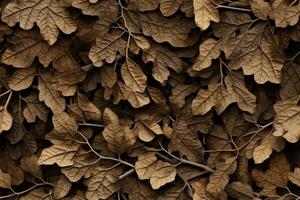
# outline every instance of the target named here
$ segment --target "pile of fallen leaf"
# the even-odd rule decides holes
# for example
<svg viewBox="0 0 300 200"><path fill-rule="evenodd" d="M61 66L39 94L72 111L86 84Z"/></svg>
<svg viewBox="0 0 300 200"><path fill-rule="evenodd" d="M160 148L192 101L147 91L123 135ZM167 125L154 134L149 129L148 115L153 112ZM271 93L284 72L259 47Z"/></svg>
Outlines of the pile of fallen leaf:
<svg viewBox="0 0 300 200"><path fill-rule="evenodd" d="M0 199L39 200L97 200L101 199L118 200L222 200L228 199L247 200L272 199L291 200L300 198L300 97L300 0L1 0L0 49Z"/></svg>

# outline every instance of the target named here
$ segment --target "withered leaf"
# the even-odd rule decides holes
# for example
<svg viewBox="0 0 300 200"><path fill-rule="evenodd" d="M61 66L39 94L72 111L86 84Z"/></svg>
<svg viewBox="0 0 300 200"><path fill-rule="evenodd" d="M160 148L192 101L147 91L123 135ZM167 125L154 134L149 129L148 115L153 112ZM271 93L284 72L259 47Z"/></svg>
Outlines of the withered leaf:
<svg viewBox="0 0 300 200"><path fill-rule="evenodd" d="M68 179L63 175L61 175L54 186L53 191L53 197L56 199L60 199L64 197L68 194L70 190L72 185Z"/></svg>
<svg viewBox="0 0 300 200"><path fill-rule="evenodd" d="M6 108L1 108L0 113L0 135L3 131L7 131L11 129L13 121L12 115L8 112Z"/></svg>
<svg viewBox="0 0 300 200"><path fill-rule="evenodd" d="M108 108L107 107L104 111L104 118L109 119L107 125L103 131L103 136L106 141L107 141L109 149L114 152L120 154L121 154L128 150L132 147L136 140L135 136L132 131L129 127L123 126L119 123L119 119L117 115L112 111Z"/></svg>
<svg viewBox="0 0 300 200"><path fill-rule="evenodd" d="M4 172L0 169L0 187L3 188L10 188L12 184L11 181L11 176L8 174Z"/></svg>
<svg viewBox="0 0 300 200"><path fill-rule="evenodd" d="M25 157L24 156L21 160L21 165L20 165L23 170L29 173L38 178L42 178L43 173L41 168L42 167L38 165L38 158L37 156L33 154L33 155Z"/></svg>
<svg viewBox="0 0 300 200"><path fill-rule="evenodd" d="M78 144L69 145L65 144L64 145L58 144L56 144L44 149L42 153L39 158L38 163L40 165L53 165L55 162L58 166L63 167L70 166L74 164L74 160L73 159L76 154L78 150L80 145Z"/></svg>
<svg viewBox="0 0 300 200"><path fill-rule="evenodd" d="M118 51L119 52L124 55L125 54L126 42L122 37L123 33L118 31L114 31L114 32L101 35L101 36L97 37L96 42L96 44L92 46L89 53L89 57L92 61L95 66L100 68L103 64L104 60L108 63L112 63L115 59L117 55Z"/></svg>
<svg viewBox="0 0 300 200"><path fill-rule="evenodd" d="M280 154L276 154L271 158L270 167L266 172L263 172L259 170L255 169L252 172L253 177L255 180L258 186L264 188L262 189L264 190L260 191L260 194L270 197L277 197L276 187L281 187L285 188L287 184L288 180L288 175L290 171L290 165L285 156L286 155Z"/></svg>
<svg viewBox="0 0 300 200"><path fill-rule="evenodd" d="M143 155L140 156L138 160L135 164L135 169L139 179L144 180L149 179L151 185L153 189L158 189L162 186L166 184L175 180L176 172L176 168L171 164L170 163L159 160L158 160L156 156L150 153Z"/></svg>
<svg viewBox="0 0 300 200"><path fill-rule="evenodd" d="M82 177L87 178L89 178L91 175L93 171L93 170L97 165L97 163L95 159L89 156L83 152L83 154L81 155L75 156L73 160L74 160L73 165L66 167L62 168L62 172L71 182L75 182L79 181Z"/></svg>
<svg viewBox="0 0 300 200"><path fill-rule="evenodd" d="M280 101L275 104L274 107L276 114L276 116L274 122L274 127L275 129L273 133L274 136L281 136L285 138L288 142L295 143L299 140L300 137L298 129L299 129L300 106L298 104L299 100L299 96L295 96L295 97L285 100Z"/></svg>
<svg viewBox="0 0 300 200"><path fill-rule="evenodd" d="M200 89L198 93L196 98L192 101L192 108L193 114L198 115L203 115L207 113L214 106L218 114L220 114L232 103L236 102L241 110L247 111L251 113L255 112L256 104L256 97L251 93L247 89L243 80L243 76L241 74L237 74L233 76L226 76L224 81L225 86L220 83L213 83L208 86L208 90Z"/></svg>
<svg viewBox="0 0 300 200"><path fill-rule="evenodd" d="M219 22L220 18L218 11L211 0L195 0L193 1L195 20L196 24L203 30L206 30L209 26L211 21L215 22Z"/></svg>
<svg viewBox="0 0 300 200"><path fill-rule="evenodd" d="M253 158L256 164L257 163L261 163L267 159L269 158L273 151L274 150L276 150L278 152L282 150L285 146L285 144L282 138L280 137L275 137L275 136L271 134L267 134L262 140L260 144L256 145L253 152Z"/></svg>
<svg viewBox="0 0 300 200"><path fill-rule="evenodd" d="M129 58L127 58L125 63L122 65L121 70L122 77L125 83L132 91L137 92L144 92L146 88L147 84L146 85L147 79L147 77L146 76L141 69L139 65Z"/></svg>
<svg viewBox="0 0 300 200"><path fill-rule="evenodd" d="M300 175L299 177L300 173L300 168L295 168L294 172L289 172L288 176L288 180L290 181L298 186L300 186L300 177L299 179Z"/></svg>
<svg viewBox="0 0 300 200"><path fill-rule="evenodd" d="M293 26L299 21L300 9L300 4L298 3L296 3L296 5L289 6L291 5L286 1L284 0L275 0L272 4L272 9L270 14L270 18L274 19L277 27L281 27L284 28L289 25L289 26Z"/></svg>
<svg viewBox="0 0 300 200"><path fill-rule="evenodd" d="M219 57L221 52L220 51L219 42L214 39L210 38L206 40L200 45L200 53L197 58L193 66L194 71L195 70L200 71L211 66L212 62L212 60L217 58Z"/></svg>
<svg viewBox="0 0 300 200"><path fill-rule="evenodd" d="M272 10L270 3L266 1L262 0L250 0L250 5L253 12L257 17L263 20L265 20L267 19L269 15L271 10Z"/></svg>
<svg viewBox="0 0 300 200"><path fill-rule="evenodd" d="M76 133L77 129L78 129L78 125L75 119L69 115L65 112L60 112L62 113L56 113L52 118L53 125L55 130L60 133L68 133L72 134Z"/></svg>
<svg viewBox="0 0 300 200"><path fill-rule="evenodd" d="M176 119L168 148L169 151L171 152L175 151L179 151L180 155L185 156L191 161L196 162L200 162L202 161L203 153L203 147L201 142L200 141L198 133L188 128L186 119L178 118L180 119Z"/></svg>
<svg viewBox="0 0 300 200"><path fill-rule="evenodd" d="M78 100L77 98L79 108L83 111L84 115L86 116L88 120L95 120L95 121L100 119L101 117L101 111L91 102L89 100L86 96L80 93L78 93Z"/></svg>
<svg viewBox="0 0 300 200"><path fill-rule="evenodd" d="M26 106L23 111L24 118L25 118L27 122L32 123L34 123L35 122L37 117L43 121L46 122L47 120L49 110L47 108L44 104L39 101L37 93L31 93L31 94L25 97L24 100L26 102Z"/></svg>
<svg viewBox="0 0 300 200"><path fill-rule="evenodd" d="M213 195L214 197L218 197L224 189L227 184L229 180L229 175L235 172L237 165L236 158L234 157L227 157L229 158L225 158L224 162L221 162L217 164L215 172L211 175L210 174L209 181L207 187L207 191Z"/></svg>
<svg viewBox="0 0 300 200"><path fill-rule="evenodd" d="M39 99L40 101L44 101L46 105L50 108L53 113L59 113L65 110L66 104L65 100L61 93L53 88L52 84L51 83L51 74L49 73L44 73L39 75L39 83L38 87L39 93Z"/></svg>
<svg viewBox="0 0 300 200"><path fill-rule="evenodd" d="M20 91L26 89L31 86L32 83L35 75L35 67L29 67L31 68L21 69L17 70L10 78L8 82L9 88L15 91Z"/></svg>
<svg viewBox="0 0 300 200"><path fill-rule="evenodd" d="M189 34L193 28L195 28L194 23L187 19L183 16L177 13L174 17L170 18L163 17L160 13L156 12L148 12L140 14L140 19L143 32L146 36L150 36L159 43L166 42L170 43L173 47L184 47L191 46L195 41L189 41Z"/></svg>
<svg viewBox="0 0 300 200"><path fill-rule="evenodd" d="M87 189L86 197L90 200L106 199L109 197L118 190L118 185L119 175L121 175L122 171L121 167L117 167L109 169L109 166L108 168L104 168L99 166L99 167L93 169L92 176L88 180L84 181L88 188Z"/></svg>
<svg viewBox="0 0 300 200"><path fill-rule="evenodd" d="M23 1L18 1L8 4L3 11L1 19L5 22L10 26L14 26L18 21L22 29L28 30L33 28L35 22L40 29L42 37L52 46L57 40L59 34L59 30L63 31L65 34L69 34L73 33L76 29L76 24L74 20L68 12L58 0L25 0Z"/></svg>
<svg viewBox="0 0 300 200"><path fill-rule="evenodd" d="M163 15L168 17L169 16L170 16L176 13L176 12L179 8L183 2L183 0L161 0L160 3L160 10Z"/></svg>

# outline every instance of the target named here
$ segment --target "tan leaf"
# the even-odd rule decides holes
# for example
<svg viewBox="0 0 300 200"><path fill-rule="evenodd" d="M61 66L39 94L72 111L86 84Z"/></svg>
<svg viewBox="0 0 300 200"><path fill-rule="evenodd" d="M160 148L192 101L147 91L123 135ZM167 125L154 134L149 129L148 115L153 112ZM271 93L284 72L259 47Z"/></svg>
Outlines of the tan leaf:
<svg viewBox="0 0 300 200"><path fill-rule="evenodd" d="M61 170L62 172L70 181L75 183L79 181L82 177L86 178L90 178L91 175L94 169L97 165L97 163L95 159L88 156L88 154L83 154L74 157L73 165L66 167L62 168Z"/></svg>
<svg viewBox="0 0 300 200"><path fill-rule="evenodd" d="M12 27L19 21L21 28L27 30L32 29L35 22L40 29L41 34L46 41L51 45L55 43L57 39L59 34L59 30L66 34L70 34L76 31L76 24L74 20L65 8L61 4L58 0L26 0L22 1L16 1L7 5L2 13L2 20Z"/></svg>
<svg viewBox="0 0 300 200"><path fill-rule="evenodd" d="M190 37L189 38L189 34L193 28L195 28L193 21L189 20L178 13L171 18L166 18L162 16L159 12L148 12L140 14L140 19L143 32L146 36L151 36L155 41L159 43L166 42L170 43L173 47L184 47L191 46L196 40Z"/></svg>
<svg viewBox="0 0 300 200"><path fill-rule="evenodd" d="M136 141L135 135L133 133L128 127L123 126L119 124L119 120L117 115L112 111L108 108L107 107L104 111L103 117L106 119L110 119L107 125L103 131L103 136L106 141L107 141L109 149L112 151L116 153L121 154L130 149Z"/></svg>
<svg viewBox="0 0 300 200"><path fill-rule="evenodd" d="M172 95L169 96L169 98L170 104L175 105L176 105L177 108L182 108L185 104L185 98L198 90L199 87L197 85L193 84L188 85L180 84L176 84L176 85L172 90Z"/></svg>
<svg viewBox="0 0 300 200"><path fill-rule="evenodd" d="M117 80L116 74L113 67L107 66L105 66L101 68L100 74L101 80L101 84L103 87L107 87L111 88L116 84Z"/></svg>
<svg viewBox="0 0 300 200"><path fill-rule="evenodd" d="M174 124L170 142L168 148L169 152L177 151L179 152L181 156L186 156L190 161L197 162L201 162L203 158L203 147L201 142L200 141L199 137L198 132L192 130L188 128L187 122L183 119L180 118L176 119L176 120Z"/></svg>
<svg viewBox="0 0 300 200"><path fill-rule="evenodd" d="M12 65L17 68L25 68L30 66L33 62L36 56L39 56L42 50L42 49L47 48L48 45L44 42L39 34L36 30L29 31L21 31L15 32L13 36L8 42L12 43L12 47L10 46L6 49L4 53L2 54L1 61L2 62L8 65Z"/></svg>
<svg viewBox="0 0 300 200"><path fill-rule="evenodd" d="M91 178L85 181L85 185L86 184L88 188L87 187L86 197L90 200L106 199L112 195L114 193L118 191L118 185L119 177L122 173L123 170L119 167L117 167L110 169L103 168L99 166L100 167L94 168Z"/></svg>
<svg viewBox="0 0 300 200"><path fill-rule="evenodd" d="M0 186L1 188L5 188L9 189L11 186L12 185L11 180L11 176L8 174L4 172L0 169Z"/></svg>
<svg viewBox="0 0 300 200"><path fill-rule="evenodd" d="M285 146L284 140L280 137L276 137L271 134L267 134L262 140L260 144L255 146L253 153L253 158L256 164L262 163L263 162L267 159L269 158L273 151L273 149L277 151L278 152L282 150Z"/></svg>
<svg viewBox="0 0 300 200"><path fill-rule="evenodd" d="M168 68L170 68L174 70L179 73L183 71L184 63L174 52L164 46L155 44L151 44L150 48L143 53L143 58L144 62L152 62L153 64L152 74L154 78L162 84L164 85L170 74Z"/></svg>
<svg viewBox="0 0 300 200"><path fill-rule="evenodd" d="M267 20L270 13L272 9L270 3L263 0L250 0L250 3L251 9L255 15L256 16L261 19L263 20Z"/></svg>
<svg viewBox="0 0 300 200"><path fill-rule="evenodd" d="M157 135L163 134L163 132L160 126L157 122L154 121L149 119L150 120L140 120L135 123L134 132L137 133L137 134L139 138L140 139L145 142L149 142L153 140Z"/></svg>
<svg viewBox="0 0 300 200"><path fill-rule="evenodd" d="M279 56L274 55L274 52L271 45L264 40L261 40L260 46L257 49L246 54L242 57L237 60L233 60L230 62L230 66L234 69L238 69L242 66L243 67L243 71L245 75L254 75L254 77L255 81L259 84L263 84L269 81L273 83L280 83L281 81L281 69L283 68L283 64L279 54Z"/></svg>
<svg viewBox="0 0 300 200"><path fill-rule="evenodd" d="M233 182L227 185L229 186L226 189L228 193L229 196L235 198L239 200L250 200L254 199L254 194L253 190L250 185L240 182Z"/></svg>
<svg viewBox="0 0 300 200"><path fill-rule="evenodd" d="M125 54L126 42L125 40L121 38L123 34L117 31L114 31L114 32L101 35L101 36L97 37L96 41L96 45L95 43L90 50L89 55L89 57L92 61L95 67L101 67L103 64L104 60L108 63L112 63L115 59L117 55L117 51L124 55Z"/></svg>
<svg viewBox="0 0 300 200"><path fill-rule="evenodd" d="M277 195L276 188L279 187L283 187L283 188L287 187L288 177L288 175L290 171L290 165L286 158L284 154L275 154L271 159L270 164L270 168L265 172L255 169L252 171L252 175L255 180L256 184L263 189L260 193L262 195L269 197L278 197Z"/></svg>
<svg viewBox="0 0 300 200"><path fill-rule="evenodd" d="M53 191L53 197L56 199L60 199L64 197L69 193L72 186L71 182L63 175L60 175L59 179L57 181L54 186Z"/></svg>
<svg viewBox="0 0 300 200"><path fill-rule="evenodd" d="M211 0L195 0L193 1L195 20L196 24L202 29L200 30L206 30L210 25L210 23L211 21L215 22L219 22L220 21L220 17L218 11L215 7Z"/></svg>
<svg viewBox="0 0 300 200"><path fill-rule="evenodd" d="M274 0L272 3L272 9L270 14L270 18L275 20L276 26L279 27L284 28L288 26L294 26L299 21L300 9L300 4L298 3L295 4L297 5L290 6L290 5L287 1L283 0Z"/></svg>
<svg viewBox="0 0 300 200"><path fill-rule="evenodd" d="M138 160L135 164L135 169L139 179L143 180L150 179L150 183L153 189L158 189L162 186L175 180L176 173L176 169L175 166L170 164L170 163L159 160L157 160L157 157L153 154L149 153L144 155L139 156Z"/></svg>
<svg viewBox="0 0 300 200"><path fill-rule="evenodd" d="M142 199L153 200L157 200L158 194L157 196L156 192L151 189L151 187L146 184L138 179L134 177L128 177L121 183L122 189L128 196L130 200L137 200Z"/></svg>
<svg viewBox="0 0 300 200"><path fill-rule="evenodd" d="M38 165L38 158L37 156L33 154L33 155L25 157L24 156L21 160L21 165L20 165L23 170L29 173L38 178L42 178L43 173L42 172L41 166Z"/></svg>
<svg viewBox="0 0 300 200"><path fill-rule="evenodd" d="M36 121L36 117L37 117L43 121L46 122L48 117L49 110L47 108L43 103L39 101L37 93L31 93L31 94L25 97L24 99L27 105L26 106L23 111L23 114L27 122L32 123Z"/></svg>
<svg viewBox="0 0 300 200"><path fill-rule="evenodd" d="M223 191L226 185L228 184L229 180L229 175L234 173L236 169L237 166L236 157L227 157L224 162L221 162L217 164L215 172L214 171L212 175L210 175L209 180L207 187L207 191L213 195L214 197L218 197Z"/></svg>
<svg viewBox="0 0 300 200"><path fill-rule="evenodd" d="M179 8L183 2L183 0L161 0L160 3L160 10L163 15L167 17L172 15L176 13L176 12Z"/></svg>
<svg viewBox="0 0 300 200"><path fill-rule="evenodd" d="M145 91L147 84L146 85L147 79L147 78L143 71L141 69L139 65L129 58L127 58L125 63L122 65L121 70L121 74L123 79L125 83L132 91L137 92L141 92L141 93Z"/></svg>
<svg viewBox="0 0 300 200"><path fill-rule="evenodd" d="M218 114L220 114L232 103L236 102L240 109L252 113L255 111L256 105L256 98L253 94L249 92L245 85L242 74L237 74L233 76L225 76L225 86L219 83L213 83L208 86L208 90L200 89L198 93L196 98L192 101L192 108L193 114L198 115L204 115L214 106Z"/></svg>
<svg viewBox="0 0 300 200"><path fill-rule="evenodd" d="M193 181L192 182L192 186L195 191L193 195L193 200L203 200L209 198L206 195L206 183L207 185L206 181L201 180L197 179Z"/></svg>
<svg viewBox="0 0 300 200"><path fill-rule="evenodd" d="M50 147L43 149L42 153L39 158L38 163L40 165L52 165L56 163L57 165L61 167L65 167L70 166L74 164L74 160L73 159L76 154L78 150L80 145L78 144L69 145L65 144L55 144Z"/></svg>
<svg viewBox="0 0 300 200"><path fill-rule="evenodd" d="M41 187L30 191L20 198L20 200L42 200L40 199L47 200L51 200L51 197L43 190L46 188Z"/></svg>
<svg viewBox="0 0 300 200"><path fill-rule="evenodd" d="M274 125L275 129L273 133L274 136L281 136L285 138L288 142L295 143L299 140L300 136L299 130L300 124L300 107L298 104L299 100L299 96L295 96L295 97L285 100L280 101L275 104L274 107L276 114L274 122Z"/></svg>
<svg viewBox="0 0 300 200"><path fill-rule="evenodd" d="M160 2L158 1L160 0L150 0L152 1L146 0L133 0L129 2L132 3L132 7L133 7L139 11L143 12L146 11L156 10L158 7ZM130 4L129 8L131 6Z"/></svg>
<svg viewBox="0 0 300 200"><path fill-rule="evenodd" d="M288 180L300 187L300 168L296 168L295 167L294 172L289 172L288 176Z"/></svg>
<svg viewBox="0 0 300 200"><path fill-rule="evenodd" d="M65 110L66 104L64 97L63 97L59 91L55 90L52 85L50 81L51 81L51 75L48 71L48 73L44 73L39 75L39 83L38 87L39 93L39 99L40 101L44 101L47 106L51 109L53 113L59 113Z"/></svg>
<svg viewBox="0 0 300 200"><path fill-rule="evenodd" d="M13 121L13 119L11 115L7 110L6 108L1 108L0 115L0 135L3 131L7 131L11 129Z"/></svg>
<svg viewBox="0 0 300 200"><path fill-rule="evenodd" d="M206 40L200 45L200 53L196 59L195 64L194 62L193 69L199 71L200 71L207 68L211 66L212 62L212 60L217 58L219 57L221 52L220 51L219 42L214 39L210 38Z"/></svg>
<svg viewBox="0 0 300 200"><path fill-rule="evenodd" d="M60 133L67 133L74 134L77 132L78 126L78 125L75 119L65 112L60 112L62 113L56 113L52 118L53 125L55 130Z"/></svg>
<svg viewBox="0 0 300 200"><path fill-rule="evenodd" d="M295 96L300 94L300 65L294 63L286 62L283 68L283 73L280 91L280 96L282 99L286 99L291 98Z"/></svg>
<svg viewBox="0 0 300 200"><path fill-rule="evenodd" d="M78 93L77 98L79 108L83 111L85 115L88 120L95 120L95 121L100 119L101 117L101 111L91 102L89 100L86 96L80 93Z"/></svg>
<svg viewBox="0 0 300 200"><path fill-rule="evenodd" d="M35 75L35 67L29 67L31 68L21 69L20 69L14 72L14 74L10 77L8 82L9 88L15 91L20 91L26 89L31 86L32 83Z"/></svg>
<svg viewBox="0 0 300 200"><path fill-rule="evenodd" d="M146 93L134 92L135 91L128 93L128 99L127 99L134 108L139 108L144 106L150 103L150 100Z"/></svg>
<svg viewBox="0 0 300 200"><path fill-rule="evenodd" d="M97 35L101 35L108 32L109 28L110 28L111 24L115 22L118 16L119 6L117 3L117 1L103 0L93 3L92 3L87 0L75 0L72 2L72 6L76 8L81 9L83 14L88 15L94 16L98 16L99 18L96 23L94 28L97 30Z"/></svg>
<svg viewBox="0 0 300 200"><path fill-rule="evenodd" d="M146 37L138 35L136 35L133 37L135 42L137 46L143 50L146 50L150 48L150 44L148 40L147 41Z"/></svg>

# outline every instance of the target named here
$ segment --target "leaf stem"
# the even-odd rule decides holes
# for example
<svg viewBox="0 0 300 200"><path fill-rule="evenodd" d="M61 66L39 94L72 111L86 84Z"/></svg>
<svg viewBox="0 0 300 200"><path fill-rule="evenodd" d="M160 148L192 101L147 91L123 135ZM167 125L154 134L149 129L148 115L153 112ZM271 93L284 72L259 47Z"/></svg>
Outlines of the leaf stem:
<svg viewBox="0 0 300 200"><path fill-rule="evenodd" d="M20 192L15 192L11 187L11 192L12 190L13 194L6 195L4 196L0 196L0 200L5 199L6 199L16 196L22 195L31 191L38 187L43 186L47 186L45 185L52 186L52 184L45 182L42 183L38 183L31 187L25 190Z"/></svg>
<svg viewBox="0 0 300 200"><path fill-rule="evenodd" d="M216 8L221 8L233 10L243 11L248 12L252 12L252 10L251 9L241 8L229 6L221 5L217 5Z"/></svg>
<svg viewBox="0 0 300 200"><path fill-rule="evenodd" d="M84 123L78 123L79 126L85 126L96 127L101 128L106 127L102 124L98 124L90 123L82 122Z"/></svg>
<svg viewBox="0 0 300 200"><path fill-rule="evenodd" d="M98 153L91 145L87 138L79 131L77 131L85 141L85 142L89 147L91 151L101 159L105 160L109 160L118 162L128 166L132 168L134 168L134 165L130 163L120 159L119 157L119 159L111 157L103 156Z"/></svg>

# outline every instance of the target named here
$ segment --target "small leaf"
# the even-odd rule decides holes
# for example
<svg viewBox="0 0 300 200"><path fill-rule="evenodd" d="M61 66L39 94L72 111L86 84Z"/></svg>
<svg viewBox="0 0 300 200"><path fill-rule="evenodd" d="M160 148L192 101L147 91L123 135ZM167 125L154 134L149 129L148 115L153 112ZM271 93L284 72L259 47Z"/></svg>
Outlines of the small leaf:
<svg viewBox="0 0 300 200"><path fill-rule="evenodd" d="M0 169L0 187L9 189L11 186L12 185L11 180L11 176L8 174L4 172Z"/></svg>
<svg viewBox="0 0 300 200"><path fill-rule="evenodd" d="M195 0L193 1L195 20L196 24L202 29L200 30L205 30L209 27L210 23L210 21L217 22L219 22L220 18L217 10L211 0Z"/></svg>
<svg viewBox="0 0 300 200"><path fill-rule="evenodd" d="M10 77L8 82L9 88L15 91L20 91L26 89L31 86L32 83L35 75L35 67L31 67L29 68L16 70L14 74Z"/></svg>
<svg viewBox="0 0 300 200"><path fill-rule="evenodd" d="M176 167L166 162L161 161L156 159L158 158L154 155L149 153L139 157L139 159L135 164L135 169L138 176L140 180L150 179L150 183L153 189L158 189L162 186L175 180L176 172Z"/></svg>
<svg viewBox="0 0 300 200"><path fill-rule="evenodd" d="M0 112L0 135L3 131L7 131L11 129L13 121L13 119L11 115L7 110L6 108L2 108Z"/></svg>
<svg viewBox="0 0 300 200"><path fill-rule="evenodd" d="M64 145L58 144L54 145L50 146L52 147L45 148L42 152L41 156L39 157L38 164L41 165L53 165L55 162L58 166L62 167L65 167L70 166L74 164L74 160L73 159L76 154L78 150L80 145L78 144L69 145L65 144Z"/></svg>

